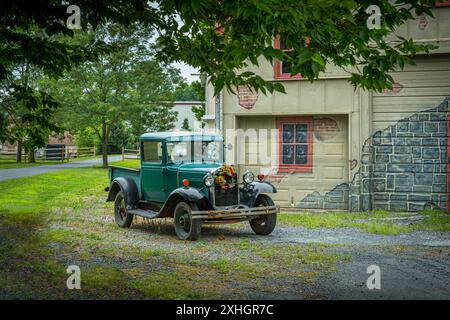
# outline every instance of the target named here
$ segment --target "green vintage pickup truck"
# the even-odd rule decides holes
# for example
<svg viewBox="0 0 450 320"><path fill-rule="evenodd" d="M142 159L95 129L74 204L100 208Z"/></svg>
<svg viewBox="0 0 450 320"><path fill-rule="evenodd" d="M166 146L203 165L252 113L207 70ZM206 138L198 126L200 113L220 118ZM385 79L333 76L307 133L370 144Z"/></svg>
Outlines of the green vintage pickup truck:
<svg viewBox="0 0 450 320"><path fill-rule="evenodd" d="M105 189L108 193L107 201L114 201L115 221L121 227L130 227L134 215L152 219L157 218L174 217L175 232L181 240L196 240L200 234L202 224L230 223L248 221L255 234L268 235L274 230L279 209L267 194L276 192L276 188L264 179L264 175L258 175L258 181L254 181L254 174L248 171L244 173L240 183L233 166L226 165L223 158L224 144L222 136L210 134L200 134L188 132L161 132L144 134L140 138L141 169L134 169L114 166L110 166L110 186Z"/></svg>

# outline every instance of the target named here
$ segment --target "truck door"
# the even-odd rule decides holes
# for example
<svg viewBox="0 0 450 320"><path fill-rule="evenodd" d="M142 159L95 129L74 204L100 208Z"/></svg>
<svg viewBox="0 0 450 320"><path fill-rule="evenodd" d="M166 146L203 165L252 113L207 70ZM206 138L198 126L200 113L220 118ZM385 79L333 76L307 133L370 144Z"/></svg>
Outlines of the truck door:
<svg viewBox="0 0 450 320"><path fill-rule="evenodd" d="M159 141L143 141L141 144L141 182L142 190L145 200L155 202L164 202L166 198L166 190L164 173L165 169L162 162L162 143Z"/></svg>

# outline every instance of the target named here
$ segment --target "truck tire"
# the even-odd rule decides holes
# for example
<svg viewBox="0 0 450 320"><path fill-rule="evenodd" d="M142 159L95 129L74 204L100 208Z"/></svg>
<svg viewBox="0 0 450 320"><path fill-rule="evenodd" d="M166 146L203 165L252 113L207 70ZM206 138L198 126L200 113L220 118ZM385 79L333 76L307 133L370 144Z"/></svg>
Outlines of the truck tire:
<svg viewBox="0 0 450 320"><path fill-rule="evenodd" d="M277 215L278 214L274 213L269 215L263 215L249 221L251 227L254 232L259 235L269 235L274 229L276 225ZM269 196L265 195L260 195L255 202L254 207L265 206L273 206L275 205L273 201Z"/></svg>
<svg viewBox="0 0 450 320"><path fill-rule="evenodd" d="M179 202L176 207L174 211L174 223L175 231L179 239L192 241L197 240L201 232L201 220L192 219L192 211L197 211L198 209L197 205L184 202Z"/></svg>
<svg viewBox="0 0 450 320"><path fill-rule="evenodd" d="M115 198L114 207L115 217L115 221L120 227L124 228L128 228L131 224L133 219L133 215L129 213L127 209L126 208L126 204L124 195L122 191L119 191L116 196Z"/></svg>

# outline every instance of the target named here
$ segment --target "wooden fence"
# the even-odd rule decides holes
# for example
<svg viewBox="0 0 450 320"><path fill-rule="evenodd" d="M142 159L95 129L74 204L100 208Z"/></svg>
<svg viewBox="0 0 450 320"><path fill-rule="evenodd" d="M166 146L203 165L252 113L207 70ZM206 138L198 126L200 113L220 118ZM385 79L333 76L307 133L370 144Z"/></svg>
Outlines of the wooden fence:
<svg viewBox="0 0 450 320"><path fill-rule="evenodd" d="M57 148L44 148L36 150L35 155L35 160L51 160L68 161L69 159L73 159L91 157L96 157L96 146L79 148L70 146L69 147ZM17 151L13 149L4 149L0 151L0 159L15 160L17 156ZM29 153L22 152L22 161L29 161Z"/></svg>
<svg viewBox="0 0 450 320"><path fill-rule="evenodd" d="M140 159L140 150L138 149L130 149L122 148L122 160L129 159Z"/></svg>

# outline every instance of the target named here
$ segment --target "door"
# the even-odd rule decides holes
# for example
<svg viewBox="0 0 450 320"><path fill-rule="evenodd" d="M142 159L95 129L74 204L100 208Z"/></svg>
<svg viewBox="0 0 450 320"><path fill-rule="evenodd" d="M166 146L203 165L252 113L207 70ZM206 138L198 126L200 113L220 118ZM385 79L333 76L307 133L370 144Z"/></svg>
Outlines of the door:
<svg viewBox="0 0 450 320"><path fill-rule="evenodd" d="M164 176L165 172L165 168L162 161L162 143L159 141L143 141L141 145L141 180L142 188L145 200L155 202L164 202L166 198L166 189L165 182L166 180Z"/></svg>
<svg viewBox="0 0 450 320"><path fill-rule="evenodd" d="M277 204L284 207L296 206L306 197L311 194L324 197L325 194L341 184L348 182L348 120L346 115L295 116L287 117L283 115L278 123L295 124L294 128L289 125L286 129L293 128L292 134L296 133L297 125L300 130L305 127L308 139L304 140L295 138L292 143L302 146L306 145L311 159L304 159L308 170L284 170L278 165L283 155L282 151L284 145L290 145L289 141L280 145L280 141L270 133L270 130L284 130L281 125L278 129L276 117L238 117L239 128L245 133L249 133L241 148L236 148L236 153L242 152L245 163L239 163L239 177L247 170L251 171L255 174L262 173L266 176L266 180L274 184L278 192L270 195ZM260 133L268 129L266 146L262 144L264 140L258 137L266 137ZM252 143L252 129L255 133L254 136L260 140ZM295 159L287 159L287 163L296 163ZM242 155L237 154L238 162ZM300 158L299 164L303 163Z"/></svg>

